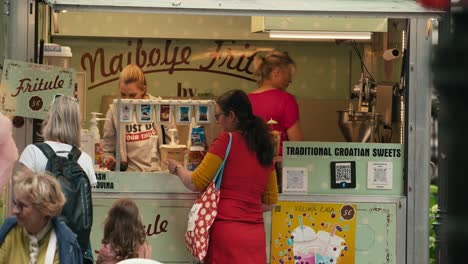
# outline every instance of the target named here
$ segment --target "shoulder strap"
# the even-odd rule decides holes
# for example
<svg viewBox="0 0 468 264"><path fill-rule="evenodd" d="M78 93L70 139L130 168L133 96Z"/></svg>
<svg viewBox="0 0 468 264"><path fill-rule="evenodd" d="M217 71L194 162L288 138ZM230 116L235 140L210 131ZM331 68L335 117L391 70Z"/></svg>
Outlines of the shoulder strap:
<svg viewBox="0 0 468 264"><path fill-rule="evenodd" d="M216 184L216 190L219 190L221 184L225 163L227 159L230 152L232 141L232 134L233 133L229 132L229 142L227 147L225 156L222 163L217 172L214 178L213 177L213 182L217 183Z"/></svg>
<svg viewBox="0 0 468 264"><path fill-rule="evenodd" d="M53 264L54 260L55 253L57 244L57 239L56 234L53 227L52 226L48 245L44 262L46 264Z"/></svg>
<svg viewBox="0 0 468 264"><path fill-rule="evenodd" d="M68 156L68 159L74 162L77 162L80 156L81 156L81 152L77 147L73 146L72 147L72 148Z"/></svg>
<svg viewBox="0 0 468 264"><path fill-rule="evenodd" d="M48 160L55 156L56 155L55 151L46 143L44 142L40 143L35 143L34 145L40 149L44 154Z"/></svg>

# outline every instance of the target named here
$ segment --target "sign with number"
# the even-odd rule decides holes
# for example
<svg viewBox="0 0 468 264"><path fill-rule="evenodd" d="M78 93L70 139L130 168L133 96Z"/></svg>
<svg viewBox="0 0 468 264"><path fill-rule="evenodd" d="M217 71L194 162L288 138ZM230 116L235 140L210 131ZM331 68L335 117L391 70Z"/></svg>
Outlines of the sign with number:
<svg viewBox="0 0 468 264"><path fill-rule="evenodd" d="M47 65L43 65L10 60L5 60L5 66L2 75L0 87L0 110L2 113L32 118L45 119L48 111L49 106L52 102L56 94L73 96L75 91L75 71L71 69Z"/></svg>
<svg viewBox="0 0 468 264"><path fill-rule="evenodd" d="M308 263L312 264L317 263L337 263L341 264L354 263L355 257L356 209L356 205L352 204L328 203L296 202L279 202L272 214L271 255L270 263Z"/></svg>

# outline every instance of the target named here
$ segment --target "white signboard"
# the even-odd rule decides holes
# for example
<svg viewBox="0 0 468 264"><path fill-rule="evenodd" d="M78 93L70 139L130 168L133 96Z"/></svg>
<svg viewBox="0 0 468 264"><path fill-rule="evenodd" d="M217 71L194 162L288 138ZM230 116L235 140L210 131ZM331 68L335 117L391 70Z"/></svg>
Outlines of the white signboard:
<svg viewBox="0 0 468 264"><path fill-rule="evenodd" d="M393 169L393 162L368 162L368 171L367 180L368 178L367 187L369 189L392 189L393 175L392 173Z"/></svg>

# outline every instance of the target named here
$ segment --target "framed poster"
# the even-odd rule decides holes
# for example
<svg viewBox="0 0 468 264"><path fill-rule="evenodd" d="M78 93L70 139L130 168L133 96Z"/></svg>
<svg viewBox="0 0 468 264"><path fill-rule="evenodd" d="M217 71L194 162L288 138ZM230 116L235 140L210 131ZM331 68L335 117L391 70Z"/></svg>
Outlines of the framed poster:
<svg viewBox="0 0 468 264"><path fill-rule="evenodd" d="M356 204L298 202L278 202L272 213L271 254L270 263L300 263L355 264L356 219Z"/></svg>
<svg viewBox="0 0 468 264"><path fill-rule="evenodd" d="M172 106L170 105L157 105L158 111L156 112L160 113L157 115L158 119L158 123L170 123L172 120Z"/></svg>
<svg viewBox="0 0 468 264"><path fill-rule="evenodd" d="M192 117L192 113L191 106L187 105L179 105L177 108L177 117L176 122L179 124L190 124L191 119Z"/></svg>
<svg viewBox="0 0 468 264"><path fill-rule="evenodd" d="M120 114L120 121L126 123L132 122L133 112L133 104L123 104L121 105Z"/></svg>
<svg viewBox="0 0 468 264"><path fill-rule="evenodd" d="M367 186L368 189L392 189L393 175L393 162L368 162L368 168L367 179L368 177Z"/></svg>
<svg viewBox="0 0 468 264"><path fill-rule="evenodd" d="M308 172L306 167L283 167L282 176L282 193L307 193Z"/></svg>
<svg viewBox="0 0 468 264"><path fill-rule="evenodd" d="M138 115L137 116L137 120L138 122L149 123L153 122L153 105L149 104L140 104L142 105L137 105L138 112L137 110Z"/></svg>
<svg viewBox="0 0 468 264"><path fill-rule="evenodd" d="M196 122L199 124L207 124L211 123L211 116L210 107L207 105L199 105L197 106L196 107Z"/></svg>

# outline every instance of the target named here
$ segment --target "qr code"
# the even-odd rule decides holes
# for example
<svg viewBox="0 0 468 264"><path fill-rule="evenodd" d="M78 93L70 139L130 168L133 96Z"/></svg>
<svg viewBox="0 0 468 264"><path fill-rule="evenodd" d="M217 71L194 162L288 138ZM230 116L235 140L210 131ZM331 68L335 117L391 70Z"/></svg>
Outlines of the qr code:
<svg viewBox="0 0 468 264"><path fill-rule="evenodd" d="M374 168L374 182L376 183L380 183L385 184L383 183L388 183L387 174L387 168Z"/></svg>
<svg viewBox="0 0 468 264"><path fill-rule="evenodd" d="M351 163L340 163L335 165L335 175L336 183L343 183L343 182L347 183L351 183L352 181L352 170Z"/></svg>
<svg viewBox="0 0 468 264"><path fill-rule="evenodd" d="M286 170L286 172L285 183L283 183L284 187L286 190L295 191L302 191L307 188L306 187L307 182L306 181L306 174L305 170Z"/></svg>

